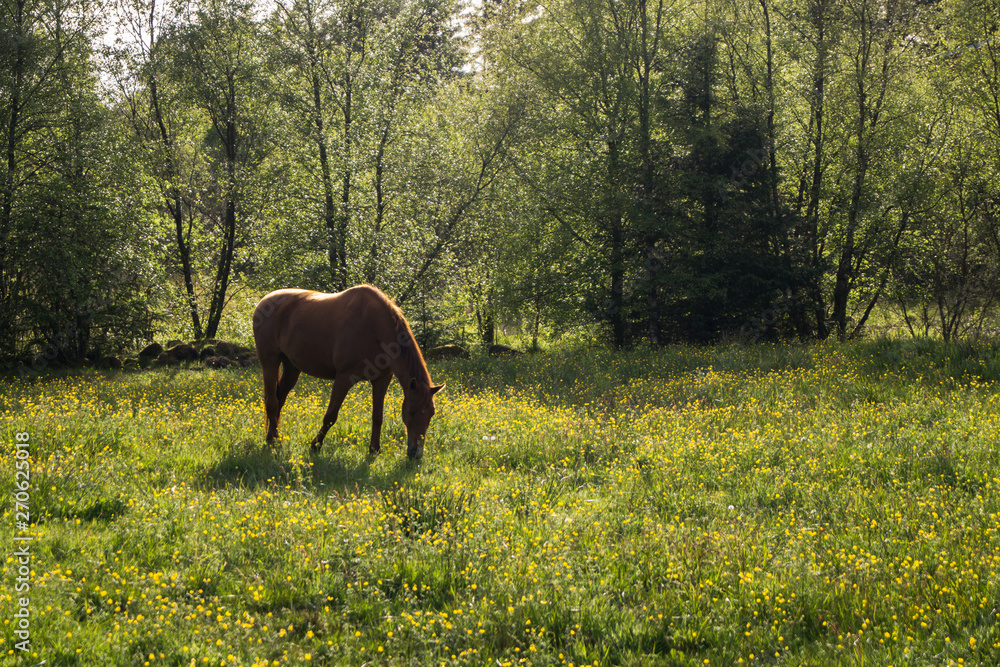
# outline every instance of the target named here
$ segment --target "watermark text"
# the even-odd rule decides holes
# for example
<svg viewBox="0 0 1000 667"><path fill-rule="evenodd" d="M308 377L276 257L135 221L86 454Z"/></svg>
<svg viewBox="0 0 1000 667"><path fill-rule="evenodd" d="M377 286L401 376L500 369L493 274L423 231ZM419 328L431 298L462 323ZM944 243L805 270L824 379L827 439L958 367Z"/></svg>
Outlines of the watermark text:
<svg viewBox="0 0 1000 667"><path fill-rule="evenodd" d="M15 587L13 623L14 634L18 640L15 644L15 648L20 651L28 651L30 647L30 619L31 557L30 544L33 539L28 533L31 524L30 503L30 484L31 472L30 449L30 435L25 432L17 432L15 436L15 460L13 497L15 508L15 523L16 531L13 541L13 558L17 572Z"/></svg>

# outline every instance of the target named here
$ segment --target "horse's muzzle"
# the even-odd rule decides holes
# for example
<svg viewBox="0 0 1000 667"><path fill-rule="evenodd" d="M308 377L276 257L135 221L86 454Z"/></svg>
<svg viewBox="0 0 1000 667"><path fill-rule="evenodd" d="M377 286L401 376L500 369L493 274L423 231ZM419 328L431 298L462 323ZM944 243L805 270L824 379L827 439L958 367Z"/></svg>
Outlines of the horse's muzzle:
<svg viewBox="0 0 1000 667"><path fill-rule="evenodd" d="M408 439L407 445L407 456L412 460L418 460L422 458L424 449L424 442L425 438L421 436L413 439Z"/></svg>

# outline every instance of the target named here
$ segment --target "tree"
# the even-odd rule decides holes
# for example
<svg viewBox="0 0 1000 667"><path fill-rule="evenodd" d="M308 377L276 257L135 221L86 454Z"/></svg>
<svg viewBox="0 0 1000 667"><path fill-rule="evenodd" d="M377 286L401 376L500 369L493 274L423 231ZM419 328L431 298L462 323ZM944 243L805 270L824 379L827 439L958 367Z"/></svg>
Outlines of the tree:
<svg viewBox="0 0 1000 667"><path fill-rule="evenodd" d="M144 213L146 201L129 171L130 146L121 139L107 111L99 105L93 87L88 90L77 81L63 102L67 120L51 138L52 158L30 191L32 206L24 221L28 223L23 264L32 287L25 295L23 316L35 335L33 351L50 360L78 364L88 357L99 358L133 348L150 337L158 298L152 251L155 241Z"/></svg>
<svg viewBox="0 0 1000 667"><path fill-rule="evenodd" d="M178 17L153 0L124 0L118 4L118 28L122 34L107 60L117 94L127 112L124 116L145 162L159 189L163 208L172 223L172 233L185 291L185 304L195 339L201 339L204 334L195 282L195 268L192 256L193 230L199 216L192 180L194 171L189 137L185 136L190 120L180 96L180 85L170 78L171 46L167 33Z"/></svg>
<svg viewBox="0 0 1000 667"><path fill-rule="evenodd" d="M1000 158L1000 48L993 39L982 37L994 33L997 25L997 4L957 2L947 5L942 40L928 55L931 90L943 109L934 134L921 143L927 154L939 155L934 176L923 187L927 204L915 217L915 240L893 268L895 305L912 335L939 334L944 340L983 336L995 315L1000 281Z"/></svg>
<svg viewBox="0 0 1000 667"><path fill-rule="evenodd" d="M791 80L797 95L785 105L784 115L792 132L786 140L789 172L797 174L791 199L797 225L791 240L805 282L792 311L800 335L812 330L819 339L829 336L831 324L841 340L859 334L884 293L892 264L912 230L914 207L920 206L911 186L933 167L918 137L924 125L917 121L935 110L920 86L922 30L924 6L904 0L882 4L859 0L846 3L808 0L777 5L777 14L784 19L781 43L801 74Z"/></svg>
<svg viewBox="0 0 1000 667"><path fill-rule="evenodd" d="M211 187L202 203L207 209L207 218L217 230L219 246L210 296L205 333L210 338L215 336L226 304L237 248L246 234L251 212L252 194L269 146L266 121L269 96L268 68L252 4L212 0L197 8L185 22L175 27L174 40L178 48L173 54L174 79L184 81L188 101L207 115L210 127L206 140Z"/></svg>
<svg viewBox="0 0 1000 667"><path fill-rule="evenodd" d="M911 334L927 336L936 331L945 341L984 335L988 317L994 310L1000 297L1000 221L996 183L989 175L989 159L979 143L964 136L956 142L942 170L945 177L936 184L927 183L927 190L934 193L933 204L917 221L918 244L894 268L896 304Z"/></svg>
<svg viewBox="0 0 1000 667"><path fill-rule="evenodd" d="M844 43L850 69L846 102L851 104L849 143L845 154L850 156L845 168L850 193L849 200L836 203L841 219L838 242L839 251L834 257L836 265L831 303L831 316L841 340L857 333L863 321L848 332L848 319L850 300L866 260L866 251L882 229L885 210L892 205L873 196L878 186L872 182L880 176L875 170L888 164L890 145L884 140L891 129L886 129L891 106L900 92L896 86L901 80L907 81L904 57L906 46L904 39L909 29L909 8L903 0L882 4L864 0L857 0L847 5L847 17L851 31ZM884 178L891 178L890 174L880 174Z"/></svg>
<svg viewBox="0 0 1000 667"><path fill-rule="evenodd" d="M502 162L493 182L478 206L473 208L452 249L452 262L461 281L454 287L472 312L481 344L486 348L496 342L498 328L515 323L532 336L533 346L537 348L542 321L567 320L566 312L580 305L575 299L578 263L574 249L576 242L522 183L527 174L537 173L538 162L547 160L541 115L532 102L534 92L526 82L502 76L492 68L479 73L465 87L468 109L493 110L491 115L474 115L476 126L486 131L477 134L484 146L491 136L501 140Z"/></svg>
<svg viewBox="0 0 1000 667"><path fill-rule="evenodd" d="M4 59L12 66L0 75L5 153L0 228L0 283L2 287L2 356L36 355L41 367L52 361L79 363L89 354L118 351L146 333L151 323L148 239L142 227L142 190L129 180L127 165L128 146L123 145L98 97L92 46L98 15L87 4L64 2L37 4L17 1L3 4Z"/></svg>
<svg viewBox="0 0 1000 667"><path fill-rule="evenodd" d="M400 305L440 284L431 278L455 265L445 261L475 226L475 219L489 213L479 210L494 203L498 187L510 166L511 148L522 123L525 101L516 97L496 106L478 104L481 98L463 82L456 82L451 88L444 90L426 110L419 126L421 130L407 146L406 161L410 166L406 174L415 187L399 196L398 213L408 226L399 230L396 246L399 250L389 263L396 268L390 273L389 282L398 286L393 290ZM466 133L453 132L456 125L473 129Z"/></svg>
<svg viewBox="0 0 1000 667"><path fill-rule="evenodd" d="M796 97L786 100L785 112L791 116L787 159L795 179L791 201L797 223L793 234L805 275L804 288L795 293L796 306L793 310L796 328L800 336L814 335L822 340L828 337L826 297L822 278L828 269L826 254L826 221L824 217L824 205L828 196L827 184L832 162L830 144L837 135L836 130L830 131L828 111L831 81L840 70L836 57L843 31L843 6L831 0L807 0L800 5L792 3L778 9L784 20L783 50L802 73L798 81L791 82ZM806 113L796 113L803 106Z"/></svg>
<svg viewBox="0 0 1000 667"><path fill-rule="evenodd" d="M607 297L598 306L610 326L612 343L621 348L629 339L626 297L626 282L635 258L636 212L651 205L653 155L650 137L654 63L664 34L663 4L635 0L624 3L589 0L585 2L556 3L543 7L537 15L508 16L508 23L522 32L505 48L505 58L529 74L553 109L551 135L569 161L558 159L546 165L557 172L533 177L534 184L546 184L547 192L537 194L549 202L547 208L553 218L578 231L577 236L596 251L593 260L603 266L607 279L598 287ZM649 304L657 307L652 259L657 237L648 214L643 249L650 260L647 264ZM638 175L629 168L635 151L640 154ZM638 182L641 194L634 199L630 187ZM656 323L649 330L658 336Z"/></svg>
<svg viewBox="0 0 1000 667"><path fill-rule="evenodd" d="M295 74L283 88L285 104L297 118L297 130L315 149L302 155L308 165L317 164L318 186L322 191L322 220L326 231L330 289L340 290L356 279L374 281L383 267L390 202L403 180L398 173L399 165L393 163L393 148L408 117L417 112L436 84L450 76L458 63L448 22L453 12L449 4L436 0L409 0L405 2L375 3L356 0L343 4L309 0L278 5L273 31L280 58L291 65Z"/></svg>
<svg viewBox="0 0 1000 667"><path fill-rule="evenodd" d="M51 146L45 146L46 138L67 118L61 113L61 104L73 72L79 65L75 58L86 57L93 14L69 2L46 3L29 0L4 0L0 5L0 63L0 138L3 148L3 158L0 164L0 357L14 357L28 325L19 321L25 295L31 290L28 272L23 263L24 240L33 187L38 184L52 156Z"/></svg>

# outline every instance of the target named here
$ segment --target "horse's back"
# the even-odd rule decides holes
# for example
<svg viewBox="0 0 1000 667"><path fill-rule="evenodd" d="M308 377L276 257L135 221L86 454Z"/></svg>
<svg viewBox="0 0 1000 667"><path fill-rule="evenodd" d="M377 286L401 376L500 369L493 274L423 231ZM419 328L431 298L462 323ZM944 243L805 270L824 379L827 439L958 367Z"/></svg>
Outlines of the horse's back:
<svg viewBox="0 0 1000 667"><path fill-rule="evenodd" d="M269 293L262 298L255 308L252 320L254 335L258 345L277 329L286 310L297 302L311 294L317 294L308 290L294 289L280 289Z"/></svg>
<svg viewBox="0 0 1000 667"><path fill-rule="evenodd" d="M282 354L303 371L311 375L331 378L357 359L365 359L378 351L374 341L381 337L385 339L387 328L392 327L391 318L386 316L396 309L378 289L367 285L360 285L335 294L296 289L284 289L271 292L260 301L254 312L254 332L258 353L262 358L266 355L276 358Z"/></svg>

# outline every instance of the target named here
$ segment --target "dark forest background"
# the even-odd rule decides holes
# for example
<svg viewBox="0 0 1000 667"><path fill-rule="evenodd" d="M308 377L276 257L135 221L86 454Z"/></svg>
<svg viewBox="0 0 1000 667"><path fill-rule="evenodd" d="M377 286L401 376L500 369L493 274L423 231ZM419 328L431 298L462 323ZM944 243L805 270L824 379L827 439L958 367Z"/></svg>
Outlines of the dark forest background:
<svg viewBox="0 0 1000 667"><path fill-rule="evenodd" d="M994 334L1000 276L1000 3L996 0L587 0L451 2L447 0L316 0L167 2L154 0L0 0L0 360L10 365L48 350L66 363L135 348L168 328L196 338L215 337L230 299L290 286L336 291L360 282L373 282L401 304L425 344L467 336L489 345L502 324L532 340L582 329L615 346L740 338L850 339L864 332L874 313L888 314L904 332L953 340Z"/></svg>

